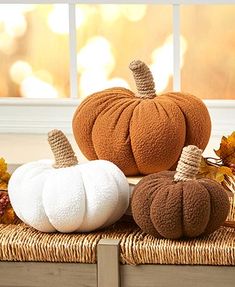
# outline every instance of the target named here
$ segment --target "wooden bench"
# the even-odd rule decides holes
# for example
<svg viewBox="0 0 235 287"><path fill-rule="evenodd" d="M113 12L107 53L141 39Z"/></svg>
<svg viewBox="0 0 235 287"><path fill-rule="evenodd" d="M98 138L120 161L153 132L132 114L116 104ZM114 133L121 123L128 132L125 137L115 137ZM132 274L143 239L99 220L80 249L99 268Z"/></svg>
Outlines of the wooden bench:
<svg viewBox="0 0 235 287"><path fill-rule="evenodd" d="M132 222L120 222L106 230L85 234L43 234L21 223L16 225L0 226L0 286L22 286L72 286L125 287L134 287L145 286L152 287L191 286L214 287L218 286L229 287L235 286L235 233L233 229L223 227L210 236L195 240L189 240L173 241L154 238L141 232Z"/></svg>
<svg viewBox="0 0 235 287"><path fill-rule="evenodd" d="M152 287L169 287L177 286L186 287L190 286L205 287L234 287L235 277L235 267L221 266L203 266L171 265L141 265L135 266L119 264L119 240L101 239L98 245L98 260L97 264L62 263L20 262L0 262L0 286L3 287L9 286L14 287L21 286L43 287L47 286L90 287L141 287L145 286Z"/></svg>

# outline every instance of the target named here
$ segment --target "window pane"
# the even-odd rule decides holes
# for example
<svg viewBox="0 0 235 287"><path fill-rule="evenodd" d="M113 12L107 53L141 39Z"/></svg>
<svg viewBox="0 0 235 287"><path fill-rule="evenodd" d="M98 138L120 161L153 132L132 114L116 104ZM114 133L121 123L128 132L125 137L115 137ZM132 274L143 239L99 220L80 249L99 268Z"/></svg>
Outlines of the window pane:
<svg viewBox="0 0 235 287"><path fill-rule="evenodd" d="M185 53L184 55L182 71L182 90L190 92L204 99L235 99L234 91L235 89L235 27L234 23L235 17L235 5L186 5L181 8L182 21L181 25L183 41L182 47Z"/></svg>
<svg viewBox="0 0 235 287"><path fill-rule="evenodd" d="M10 5L0 4L0 97L15 97L38 98L57 98L69 96L69 71L68 24L68 14L67 5L62 4L54 5L29 5L23 4L15 5Z"/></svg>
<svg viewBox="0 0 235 287"><path fill-rule="evenodd" d="M133 80L128 67L130 61L139 58L151 66L156 80L158 93L172 88L172 20L171 6L153 5L81 5L76 5L78 50L77 56L78 64L78 74L79 94L82 98L94 91L112 86L125 86L135 90ZM63 4L45 5L0 5L0 73L0 96L39 98L69 97L69 58L68 35L68 6Z"/></svg>
<svg viewBox="0 0 235 287"><path fill-rule="evenodd" d="M139 59L145 61L153 70L156 81L156 88L158 92L163 92L164 90L172 88L173 52L172 41L172 10L171 6L154 5L116 5L112 4L94 5L81 4L76 5L77 25L77 52L79 92L80 97L84 97L95 91L114 86L124 86L136 91L134 83L130 72L128 68L130 62L135 59Z"/></svg>

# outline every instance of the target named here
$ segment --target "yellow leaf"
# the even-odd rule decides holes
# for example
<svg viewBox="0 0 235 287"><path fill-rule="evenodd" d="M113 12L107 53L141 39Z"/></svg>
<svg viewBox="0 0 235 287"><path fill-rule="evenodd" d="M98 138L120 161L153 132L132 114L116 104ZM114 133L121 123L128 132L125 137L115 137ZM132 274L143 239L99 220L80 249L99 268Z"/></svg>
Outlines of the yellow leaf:
<svg viewBox="0 0 235 287"><path fill-rule="evenodd" d="M12 207L9 204L9 208L8 206L3 216L1 217L0 218L0 223L4 224L8 224L13 223L16 217L15 213Z"/></svg>
<svg viewBox="0 0 235 287"><path fill-rule="evenodd" d="M228 166L231 164L235 164L235 130L233 133L226 138L224 135L221 140L220 147L218 150L214 150L217 156L219 156L222 160L224 165Z"/></svg>
<svg viewBox="0 0 235 287"><path fill-rule="evenodd" d="M217 172L220 173L224 174L225 175L231 176L232 177L233 176L233 172L232 171L229 167L225 166L220 166L222 167L219 167Z"/></svg>
<svg viewBox="0 0 235 287"><path fill-rule="evenodd" d="M0 158L0 190L7 190L7 186L11 175L9 174L11 173L7 172L7 164L4 159L5 158Z"/></svg>
<svg viewBox="0 0 235 287"><path fill-rule="evenodd" d="M7 172L7 165L4 159L5 158L0 158L0 179L2 176L3 175Z"/></svg>
<svg viewBox="0 0 235 287"><path fill-rule="evenodd" d="M2 175L1 180L3 181L7 183L8 183L9 180L11 175L7 172L6 172Z"/></svg>
<svg viewBox="0 0 235 287"><path fill-rule="evenodd" d="M224 174L222 173L217 172L215 175L215 180L220 183L224 181Z"/></svg>
<svg viewBox="0 0 235 287"><path fill-rule="evenodd" d="M202 158L200 167L199 174L200 176L212 179L215 179L216 178L217 168L218 167L212 166L208 164L207 163L204 158Z"/></svg>
<svg viewBox="0 0 235 287"><path fill-rule="evenodd" d="M204 177L215 180L220 183L221 183L224 181L225 177L225 175L232 177L233 177L233 175L232 171L229 167L223 166L215 166L208 164L204 158L202 158L201 164L199 172L199 176Z"/></svg>
<svg viewBox="0 0 235 287"><path fill-rule="evenodd" d="M1 182L0 180L0 190L2 190L7 191L8 187L8 184L5 182Z"/></svg>
<svg viewBox="0 0 235 287"><path fill-rule="evenodd" d="M231 135L228 136L228 140L231 144L235 146L235 131L233 131Z"/></svg>

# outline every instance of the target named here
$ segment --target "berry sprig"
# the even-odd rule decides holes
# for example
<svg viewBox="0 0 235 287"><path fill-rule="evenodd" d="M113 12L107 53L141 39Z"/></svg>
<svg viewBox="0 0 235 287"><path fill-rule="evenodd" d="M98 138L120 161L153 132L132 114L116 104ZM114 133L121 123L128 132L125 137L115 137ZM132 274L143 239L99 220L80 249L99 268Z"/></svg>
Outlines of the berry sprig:
<svg viewBox="0 0 235 287"><path fill-rule="evenodd" d="M9 197L7 192L3 191L0 191L0 217L4 215L7 208L10 203Z"/></svg>
<svg viewBox="0 0 235 287"><path fill-rule="evenodd" d="M8 183L11 175L10 174L7 169L7 164L4 158L0 158L0 224L8 224L13 223L16 217L13 209L10 203L9 197L8 194Z"/></svg>

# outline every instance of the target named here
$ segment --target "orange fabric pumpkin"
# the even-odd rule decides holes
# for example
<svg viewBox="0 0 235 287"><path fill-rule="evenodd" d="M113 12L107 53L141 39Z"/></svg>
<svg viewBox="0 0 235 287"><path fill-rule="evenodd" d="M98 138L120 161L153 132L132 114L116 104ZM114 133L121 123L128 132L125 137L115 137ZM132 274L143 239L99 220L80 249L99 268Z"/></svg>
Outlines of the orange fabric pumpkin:
<svg viewBox="0 0 235 287"><path fill-rule="evenodd" d="M143 231L157 237L163 237L171 239L177 239L183 237L194 237L208 234L214 231L225 222L228 214L230 205L228 195L220 184L213 180L205 178L195 179L200 165L201 155L201 150L194 146L188 146L183 149L182 155L178 164L176 173L172 171L164 171L146 176L137 184L133 192L131 204L132 212L135 221Z"/></svg>
<svg viewBox="0 0 235 287"><path fill-rule="evenodd" d="M114 162L126 175L148 174L172 168L177 161L184 145L193 144L204 150L208 142L211 130L211 123L209 114L207 108L201 100L192 95L176 92L171 92L157 96L155 90L155 86L152 75L148 67L142 61L134 61L129 65L132 71L137 85L138 95L125 88L113 88L98 92L90 96L83 101L74 114L73 123L73 132L77 143L80 149L89 160L104 159Z"/></svg>

